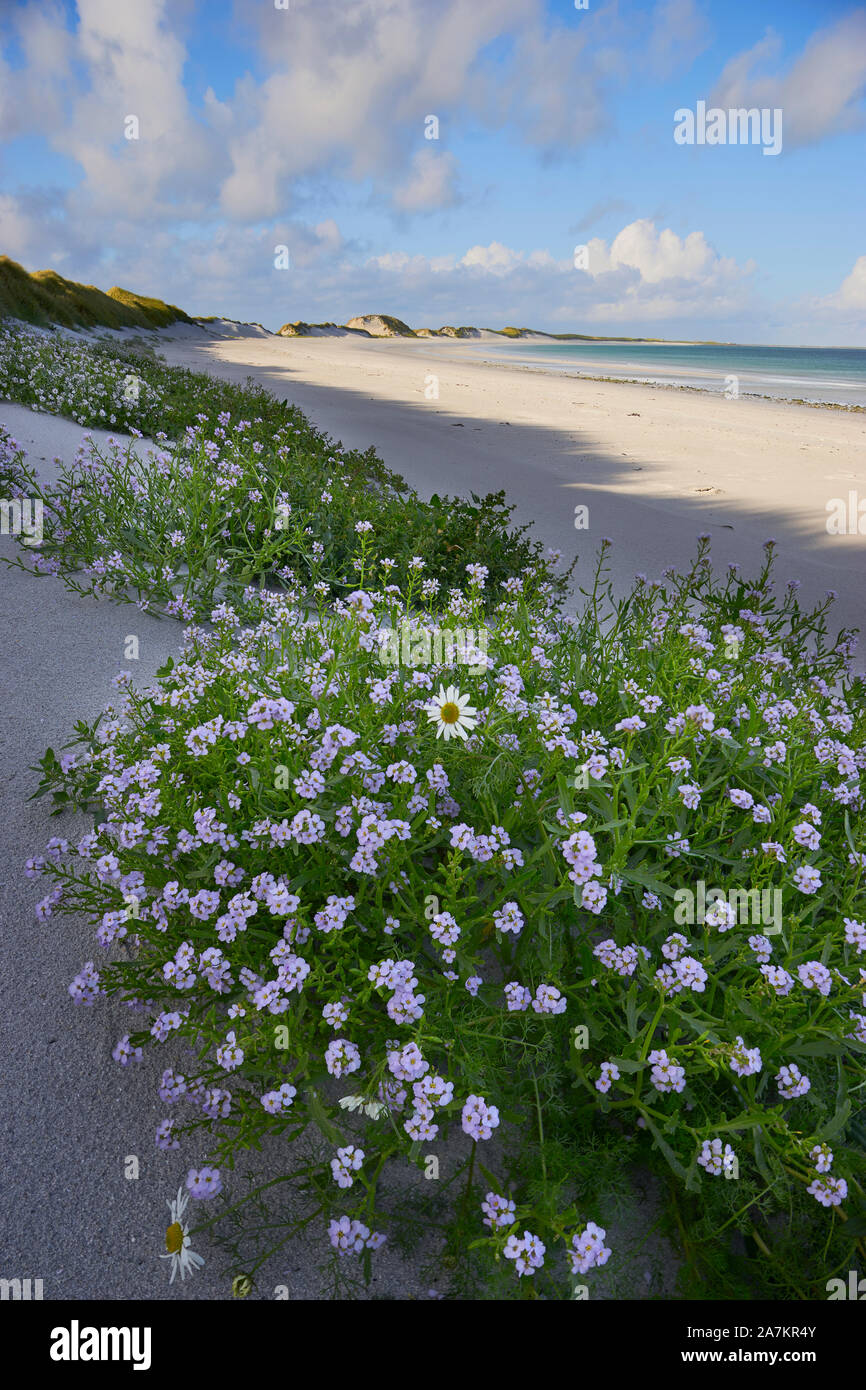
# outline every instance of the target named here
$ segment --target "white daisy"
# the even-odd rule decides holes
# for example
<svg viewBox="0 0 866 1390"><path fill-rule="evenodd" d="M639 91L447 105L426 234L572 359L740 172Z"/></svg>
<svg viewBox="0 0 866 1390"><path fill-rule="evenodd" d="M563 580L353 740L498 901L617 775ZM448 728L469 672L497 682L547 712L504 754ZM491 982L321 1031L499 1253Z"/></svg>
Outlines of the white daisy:
<svg viewBox="0 0 866 1390"><path fill-rule="evenodd" d="M204 1265L204 1259L190 1249L189 1227L181 1222L190 1198L180 1187L176 1199L167 1202L171 1215L171 1223L167 1229L165 1241L167 1253L159 1257L172 1260L172 1270L170 1284L174 1282L175 1277L180 1271L181 1281L185 1279L187 1273L192 1272Z"/></svg>
<svg viewBox="0 0 866 1390"><path fill-rule="evenodd" d="M387 1107L381 1102L375 1100L365 1101L364 1096L350 1095L342 1098L339 1102L341 1108L356 1111L361 1108L367 1116L374 1119L378 1119L380 1115L387 1112Z"/></svg>
<svg viewBox="0 0 866 1390"><path fill-rule="evenodd" d="M476 709L468 704L469 696L461 696L456 687L450 685L446 691L440 684L438 696L423 707L431 722L438 723L437 738L444 735L446 740L455 735L466 740L466 730L474 728L478 722L475 717Z"/></svg>

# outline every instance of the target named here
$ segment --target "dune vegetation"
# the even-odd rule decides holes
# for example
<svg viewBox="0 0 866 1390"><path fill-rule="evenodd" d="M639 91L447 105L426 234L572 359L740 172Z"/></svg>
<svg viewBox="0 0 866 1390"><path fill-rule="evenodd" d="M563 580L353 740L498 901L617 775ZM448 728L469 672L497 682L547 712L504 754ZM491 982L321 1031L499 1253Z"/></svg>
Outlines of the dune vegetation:
<svg viewBox="0 0 866 1390"><path fill-rule="evenodd" d="M858 1268L866 1253L863 1064L866 1053L866 858L862 782L866 761L866 688L851 672L854 636L828 630L832 595L811 611L776 581L773 540L757 573L715 572L706 536L687 569L636 580L629 596L613 602L603 540L594 574L569 612L567 577L511 520L504 495L420 501L374 454L343 450L272 393L165 366L154 356L8 328L0 332L0 396L132 436L106 449L88 446L45 487L9 435L0 436L0 492L42 502L42 545L22 542L16 564L69 585L190 623L183 657L141 690L122 672L112 707L42 759L39 793L53 797L60 831L28 861L28 875L46 880L35 915L73 914L96 938L68 991L84 1007L111 995L130 1005L128 1030L113 1049L118 1066L151 1057L163 1112L153 1140L160 1151L182 1150L189 1195L205 1215L182 1238L230 1237L234 1272L253 1284L268 1253L303 1229L317 1231L338 1292L370 1273L384 1239L410 1250L422 1235L436 1245L430 1282L455 1298L586 1298L620 1258L616 1198L649 1172L663 1197L657 1221L681 1254L680 1294L698 1298L823 1298L828 1272ZM264 1222L231 1183L235 1156L265 1143L280 1156ZM92 818L83 836L64 819L71 808ZM420 1178L409 1190L392 1180L410 1165Z"/></svg>
<svg viewBox="0 0 866 1390"><path fill-rule="evenodd" d="M29 272L7 256L0 258L0 318L12 319L47 328L59 325L70 329L121 328L155 329L178 322L193 323L192 318L175 306L115 286L104 292L95 287L68 280L53 270Z"/></svg>

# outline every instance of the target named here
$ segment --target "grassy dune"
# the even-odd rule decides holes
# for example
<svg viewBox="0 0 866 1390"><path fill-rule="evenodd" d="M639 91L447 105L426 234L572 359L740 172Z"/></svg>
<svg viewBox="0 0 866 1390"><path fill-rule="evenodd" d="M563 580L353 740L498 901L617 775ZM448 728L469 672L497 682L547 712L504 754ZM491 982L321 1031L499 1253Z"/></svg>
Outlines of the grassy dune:
<svg viewBox="0 0 866 1390"><path fill-rule="evenodd" d="M10 317L43 327L59 325L69 328L86 328L103 327L112 329L128 327L152 329L178 322L194 322L184 311L160 300L138 295L119 287L113 287L106 293L94 287L68 280L51 269L30 273L9 257L0 256L0 318Z"/></svg>

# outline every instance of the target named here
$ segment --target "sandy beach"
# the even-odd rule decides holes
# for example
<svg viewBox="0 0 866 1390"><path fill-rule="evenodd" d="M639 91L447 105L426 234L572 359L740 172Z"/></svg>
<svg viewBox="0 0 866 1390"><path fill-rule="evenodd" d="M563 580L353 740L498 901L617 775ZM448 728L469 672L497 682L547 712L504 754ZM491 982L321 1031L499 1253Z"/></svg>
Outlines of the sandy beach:
<svg viewBox="0 0 866 1390"><path fill-rule="evenodd" d="M533 522L535 535L570 559L578 553L577 584L584 583L601 538L614 540L611 562L616 592L627 590L636 571L655 577L668 565L688 562L699 533L711 535L716 565L739 562L747 574L757 569L767 537L778 541L778 582L800 579L804 601L818 600L831 588L840 595L832 610L833 629L862 623L862 595L866 589L866 548L863 534L828 534L827 525L834 499L866 498L866 414L745 398L727 400L724 394L600 381L477 359L478 348L446 340L248 337L209 339L163 333L158 348L169 362L243 381L248 376L300 406L318 426L351 448L375 446L387 465L405 477L423 496L505 490L520 523ZM588 507L587 529L575 529L576 507Z"/></svg>

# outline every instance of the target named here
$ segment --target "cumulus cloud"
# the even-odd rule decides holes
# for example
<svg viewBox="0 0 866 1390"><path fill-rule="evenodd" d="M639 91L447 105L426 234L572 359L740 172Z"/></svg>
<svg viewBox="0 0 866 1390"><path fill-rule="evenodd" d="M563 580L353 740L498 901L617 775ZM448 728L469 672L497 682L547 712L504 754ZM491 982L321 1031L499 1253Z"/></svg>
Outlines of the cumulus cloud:
<svg viewBox="0 0 866 1390"><path fill-rule="evenodd" d="M371 182L379 198L390 198L396 213L419 212L450 206L457 198L458 168L448 137L468 116L491 130L508 124L515 137L551 155L577 149L613 129L612 92L636 74L646 43L665 70L690 60L701 32L695 0L659 0L653 8L626 21L615 4L552 13L542 0L402 0L300 0L284 11L267 4L239 8L238 17L258 48L259 79L247 74L220 98L211 89L193 106L184 84L188 26L194 18L193 0L140 0L125 6L114 0L77 0L74 23L60 0L9 9L4 19L26 61L0 70L0 130L8 137L39 133L81 170L74 215L117 216L135 198L143 221L150 224L218 215L250 226L286 214L301 179L328 177ZM431 112L439 118L441 144L434 150L424 142L424 120ZM124 121L133 115L139 123L140 139L124 139Z"/></svg>
<svg viewBox="0 0 866 1390"><path fill-rule="evenodd" d="M459 261L460 266L499 276L510 274L523 260L522 254L512 250L501 243L494 241L487 246L477 245L471 247Z"/></svg>
<svg viewBox="0 0 866 1390"><path fill-rule="evenodd" d="M833 321L866 327L866 255L861 255L855 262L850 272L844 279L837 290L823 298L814 298L806 301L807 309L814 314Z"/></svg>
<svg viewBox="0 0 866 1390"><path fill-rule="evenodd" d="M413 158L409 176L405 184L397 188L394 194L395 207L407 212L426 211L453 205L457 200L456 182L457 174L457 163L453 155L447 152L439 153L432 149L420 149Z"/></svg>
<svg viewBox="0 0 866 1390"><path fill-rule="evenodd" d="M75 278L142 289L199 311L259 318L273 326L291 318L345 318L369 309L415 320L544 323L552 327L652 323L660 332L715 315L720 321L745 310L753 267L720 256L700 230L682 236L645 218L630 221L610 240L592 239L587 273L574 268L570 246L514 247L473 230L452 254L428 256L355 244L333 219L322 219L323 191L340 179L341 222L348 227L351 192L395 213L397 225L468 198L453 138L457 130L500 131L502 143L524 141L547 158L568 157L615 132L614 96L647 71L659 78L689 66L709 42L701 0L664 0L629 10L593 1L588 12L531 0L295 0L288 12L267 4L238 6L237 17L257 48L251 73L199 98L188 82L188 26L209 11L192 0L78 0L75 9L59 0L1 8L0 32L14 36L16 57L0 67L0 133L8 140L39 134L68 164L67 187L9 190L0 197L0 247L30 267L51 264ZM823 30L783 72L780 45L773 36L727 65L715 104L784 106L786 143L818 138L855 123L866 70L866 16L860 11ZM589 209L569 237L635 217L632 205L611 197ZM859 261L836 297L857 313L864 272ZM274 269L274 247L290 247L292 271ZM124 139L125 117L138 118L140 139ZM424 140L428 115L439 119L439 141Z"/></svg>
<svg viewBox="0 0 866 1390"><path fill-rule="evenodd" d="M134 202L142 224L202 215L225 163L225 151L190 106L182 81L187 52L177 27L188 7L163 0L136 0L135 5L119 6L112 0L78 0L75 28L67 29L65 8L58 4L21 7L4 15L21 50L24 62L0 74L0 130L8 140L18 135L41 135L78 170L78 180L65 202L69 221L83 224L96 218L123 214Z"/></svg>
<svg viewBox="0 0 866 1390"><path fill-rule="evenodd" d="M657 284L664 281L679 280L706 282L711 279L726 278L738 274L734 261L716 256L701 231L695 231L682 238L668 228L657 231L652 221L640 219L623 228L609 246L601 239L596 238L587 243L588 255L587 271L594 279L623 267L636 270L644 284Z"/></svg>
<svg viewBox="0 0 866 1390"><path fill-rule="evenodd" d="M782 108L786 146L806 145L845 130L860 128L864 120L862 104L866 88L866 9L853 10L833 25L814 34L786 72L758 72L780 61L782 46L779 36L770 29L761 41L726 64L708 104L724 108Z"/></svg>
<svg viewBox="0 0 866 1390"><path fill-rule="evenodd" d="M576 329L582 324L614 326L629 322L675 326L716 314L726 318L748 308L754 263L739 264L716 253L699 230L681 238L669 228L657 229L651 221L638 220L623 228L610 244L598 238L588 244L589 262L585 273L575 267L573 254L556 256L547 247L524 252L497 241L471 247L462 255L434 258L393 254L370 258L362 272L393 302L399 285L404 305L423 297L427 307L438 303L463 306L463 319L487 326L516 322Z"/></svg>
<svg viewBox="0 0 866 1390"><path fill-rule="evenodd" d="M12 67L0 56L0 137L7 141L24 134L52 134L62 129L64 118L64 105L69 93L72 61L75 49L74 37L66 30L64 12L58 0L47 0L38 8L32 6L19 9L14 16L14 33L22 59L21 65Z"/></svg>
<svg viewBox="0 0 866 1390"><path fill-rule="evenodd" d="M840 307L858 309L866 312L866 254L858 258L851 272L843 282L838 293L838 300Z"/></svg>

